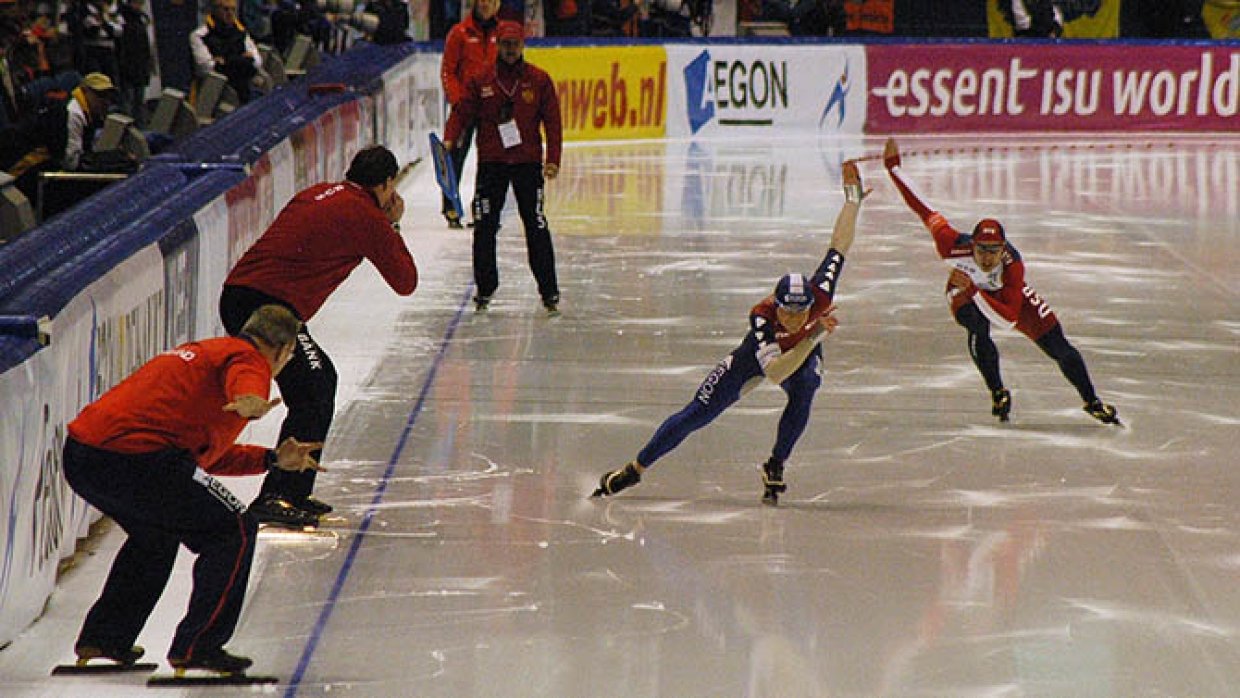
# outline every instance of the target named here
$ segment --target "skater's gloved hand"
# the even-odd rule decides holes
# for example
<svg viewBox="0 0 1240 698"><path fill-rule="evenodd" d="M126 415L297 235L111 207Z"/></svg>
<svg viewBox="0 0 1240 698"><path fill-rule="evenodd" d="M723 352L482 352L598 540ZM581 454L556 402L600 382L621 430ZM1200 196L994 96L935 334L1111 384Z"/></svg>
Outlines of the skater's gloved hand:
<svg viewBox="0 0 1240 698"><path fill-rule="evenodd" d="M759 364L764 370L775 360L781 356L782 350L777 342L770 342L760 347L756 353L756 357Z"/></svg>
<svg viewBox="0 0 1240 698"><path fill-rule="evenodd" d="M552 163L547 163L544 167L544 177L549 180L554 179L558 176L559 170L559 165Z"/></svg>
<svg viewBox="0 0 1240 698"><path fill-rule="evenodd" d="M824 314L819 317L816 322L817 326L814 332L830 334L838 327L839 321L834 315L837 307L833 302Z"/></svg>
<svg viewBox="0 0 1240 698"><path fill-rule="evenodd" d="M860 204L864 198L872 192L872 188L867 190L863 188L862 181L858 168L855 161L847 161L842 166L843 186L846 203L853 203Z"/></svg>
<svg viewBox="0 0 1240 698"><path fill-rule="evenodd" d="M323 448L323 442L300 442L292 437L288 437L275 449L276 455L276 466L283 470L298 472L306 470L324 471L325 470L309 453Z"/></svg>
<svg viewBox="0 0 1240 698"><path fill-rule="evenodd" d="M973 287L973 282L967 273L960 269L953 269L948 281L949 295L955 295L959 293L967 293L971 291Z"/></svg>
<svg viewBox="0 0 1240 698"><path fill-rule="evenodd" d="M264 416L272 409L281 403L281 398L277 397L269 401L252 393L239 396L233 401L223 407L224 411L234 412L247 419L258 419Z"/></svg>
<svg viewBox="0 0 1240 698"><path fill-rule="evenodd" d="M889 170L901 166L901 159L898 147L894 138L888 138L885 144L883 156L884 166Z"/></svg>

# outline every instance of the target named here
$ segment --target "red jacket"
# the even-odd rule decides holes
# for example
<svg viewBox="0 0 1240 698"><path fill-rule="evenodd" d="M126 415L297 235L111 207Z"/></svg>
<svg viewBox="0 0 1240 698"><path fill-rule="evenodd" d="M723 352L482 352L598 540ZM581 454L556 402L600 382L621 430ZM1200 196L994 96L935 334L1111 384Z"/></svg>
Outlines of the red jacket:
<svg viewBox="0 0 1240 698"><path fill-rule="evenodd" d="M205 471L218 475L256 474L265 472L267 448L233 443L249 420L222 407L245 393L267 398L272 378L270 366L249 340L229 337L187 343L155 357L87 407L67 427L70 436L88 446L119 453L147 453L176 448L190 453Z"/></svg>
<svg viewBox="0 0 1240 698"><path fill-rule="evenodd" d="M455 106L465 94L467 82L470 78L486 72L495 64L497 56L497 44L496 37L497 21L491 20L489 29L481 26L471 11L469 16L453 26L446 37L441 65L441 79L447 102Z"/></svg>
<svg viewBox="0 0 1240 698"><path fill-rule="evenodd" d="M522 60L512 66L497 60L495 68L484 75L471 79L465 96L452 112L445 130L445 140L455 143L466 126L477 123L477 145L479 162L518 164L543 162L542 131L546 133L547 145L545 162L559 166L562 146L562 130L559 103L554 84L548 74L539 68ZM520 144L511 148L504 148L498 128L501 116L510 109L520 133Z"/></svg>
<svg viewBox="0 0 1240 698"><path fill-rule="evenodd" d="M370 192L351 182L317 184L298 194L284 208L269 228L240 259L225 280L225 285L246 287L279 299L292 306L302 321L309 321L330 295L364 259L369 259L396 293L409 296L417 286L418 274L412 255Z"/></svg>

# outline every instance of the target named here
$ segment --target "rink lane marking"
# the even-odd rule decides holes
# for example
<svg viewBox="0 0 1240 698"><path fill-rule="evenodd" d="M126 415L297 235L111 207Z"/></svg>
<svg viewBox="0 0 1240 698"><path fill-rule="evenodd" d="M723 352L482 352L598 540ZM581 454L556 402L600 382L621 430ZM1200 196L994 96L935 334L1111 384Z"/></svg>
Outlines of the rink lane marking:
<svg viewBox="0 0 1240 698"><path fill-rule="evenodd" d="M472 284L459 303L456 313L441 340L426 377L386 466L385 472L378 483L372 500L361 520L327 599L317 619L284 694L286 698L291 698L297 694L303 678L351 571L362 543L366 537L374 517L380 506L393 475L398 461L406 445L443 361L447 349L463 317L474 291Z"/></svg>

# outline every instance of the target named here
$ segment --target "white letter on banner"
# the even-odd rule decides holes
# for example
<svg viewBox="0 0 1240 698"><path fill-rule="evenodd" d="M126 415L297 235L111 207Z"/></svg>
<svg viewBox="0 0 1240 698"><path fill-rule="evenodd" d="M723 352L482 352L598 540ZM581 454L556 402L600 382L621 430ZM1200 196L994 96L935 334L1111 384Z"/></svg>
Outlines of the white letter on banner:
<svg viewBox="0 0 1240 698"><path fill-rule="evenodd" d="M1003 114L1003 107L1005 74L1000 68L992 68L983 72L981 80L981 88L978 101L980 114L992 114L999 115Z"/></svg>
<svg viewBox="0 0 1240 698"><path fill-rule="evenodd" d="M888 114L894 117L902 117L906 112L906 107L899 101L908 95L908 76L903 70L896 70L889 75L886 86L873 90L874 95L885 100Z"/></svg>
<svg viewBox="0 0 1240 698"><path fill-rule="evenodd" d="M1134 72L1123 73L1118 71L1113 74L1114 98L1114 111L1116 115L1127 114L1134 115L1139 114L1144 104L1146 91L1153 73L1148 71L1138 74Z"/></svg>
<svg viewBox="0 0 1240 698"><path fill-rule="evenodd" d="M929 111L932 116L945 116L949 110L952 98L952 87L948 85L951 75L948 71L940 71L935 74L932 85L932 90L935 98L934 102Z"/></svg>
<svg viewBox="0 0 1240 698"><path fill-rule="evenodd" d="M977 110L972 100L977 94L978 80L976 72L971 69L966 69L961 72L957 79L952 106L957 116L970 116Z"/></svg>
<svg viewBox="0 0 1240 698"><path fill-rule="evenodd" d="M1217 113L1221 116L1232 116L1236 114L1240 103L1240 53L1233 52L1230 57L1230 69L1221 75L1213 90L1214 106ZM1224 92L1228 93L1226 98Z"/></svg>
<svg viewBox="0 0 1240 698"><path fill-rule="evenodd" d="M911 91L914 101L914 105L908 108L908 114L911 116L921 116L925 115L928 109L928 101L929 95L923 83L930 77L930 73L928 69L923 69L914 70L910 83Z"/></svg>
<svg viewBox="0 0 1240 698"><path fill-rule="evenodd" d="M1170 112L1175 101L1175 93L1176 81L1175 74L1167 70L1162 70L1154 78L1150 90L1150 104L1151 110L1155 115L1162 116Z"/></svg>
<svg viewBox="0 0 1240 698"><path fill-rule="evenodd" d="M1008 103L1007 105L1008 113L1012 115L1018 115L1024 113L1024 106L1020 103L1019 98L1020 84L1022 80L1035 77L1037 74L1037 69L1030 69L1022 70L1020 66L1020 58L1012 58L1010 65L1010 82L1008 86Z"/></svg>
<svg viewBox="0 0 1240 698"><path fill-rule="evenodd" d="M1198 96L1196 112L1197 116L1207 116L1210 106L1209 97L1213 81L1212 58L1212 54L1207 51L1203 51L1201 57L1201 63L1200 80L1198 86Z"/></svg>

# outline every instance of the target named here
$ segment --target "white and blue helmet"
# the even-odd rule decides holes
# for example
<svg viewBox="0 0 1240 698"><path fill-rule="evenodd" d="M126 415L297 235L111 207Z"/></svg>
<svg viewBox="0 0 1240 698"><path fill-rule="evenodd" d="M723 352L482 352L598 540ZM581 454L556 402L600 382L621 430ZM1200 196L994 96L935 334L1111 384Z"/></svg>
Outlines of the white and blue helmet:
<svg viewBox="0 0 1240 698"><path fill-rule="evenodd" d="M781 308L794 312L801 312L809 309L814 301L813 289L809 281L802 273L789 273L780 278L775 288L774 297L777 305Z"/></svg>

